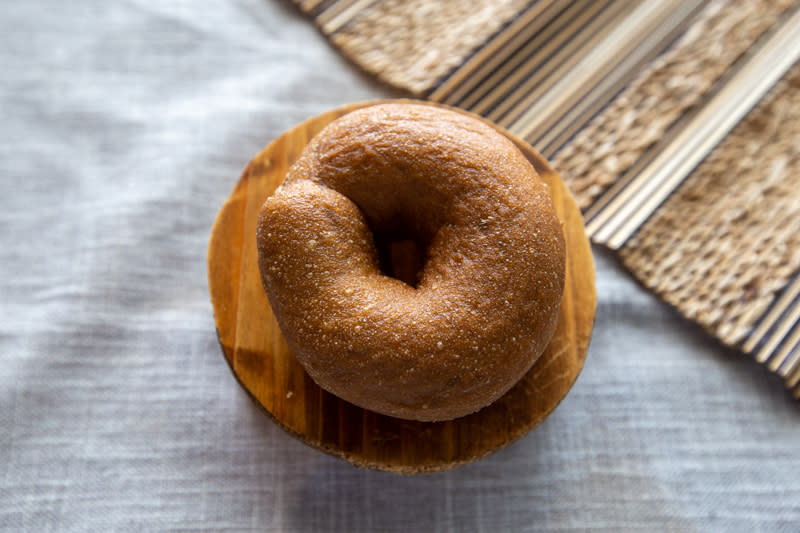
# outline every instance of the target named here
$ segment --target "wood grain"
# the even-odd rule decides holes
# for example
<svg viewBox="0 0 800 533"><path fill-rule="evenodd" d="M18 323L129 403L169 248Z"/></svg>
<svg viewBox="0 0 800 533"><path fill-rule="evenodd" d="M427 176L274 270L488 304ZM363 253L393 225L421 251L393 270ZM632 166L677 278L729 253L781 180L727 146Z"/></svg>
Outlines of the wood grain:
<svg viewBox="0 0 800 533"><path fill-rule="evenodd" d="M596 307L593 258L579 209L553 168L528 145L501 130L516 143L549 186L564 227L567 245L567 272L558 328L548 348L524 378L503 397L477 413L451 421L430 423L402 420L382 415L351 405L318 387L291 354L281 334L260 281L255 238L257 214L264 200L279 186L287 170L310 139L331 121L353 110L380 102L369 102L343 107L312 118L281 135L252 160L218 215L212 230L208 254L208 278L217 331L224 355L239 382L279 425L296 437L316 448L359 466L407 474L441 471L477 460L523 436L542 421L569 391L584 363Z"/></svg>

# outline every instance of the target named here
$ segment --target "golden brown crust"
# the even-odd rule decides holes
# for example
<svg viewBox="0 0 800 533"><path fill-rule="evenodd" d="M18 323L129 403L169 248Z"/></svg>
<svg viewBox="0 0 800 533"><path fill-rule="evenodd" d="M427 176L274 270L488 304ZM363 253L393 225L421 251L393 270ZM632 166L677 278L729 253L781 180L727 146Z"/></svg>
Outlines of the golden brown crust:
<svg viewBox="0 0 800 533"><path fill-rule="evenodd" d="M562 229L547 189L528 162L511 142L482 121L438 107L411 104L382 104L355 111L330 124L310 142L286 177L284 184L266 201L260 213L257 240L262 281L282 331L293 353L320 386L359 406L396 417L428 421L449 419L469 414L491 403L514 385L544 350L554 331L564 283L565 250ZM383 274L376 240L414 239L425 251L425 259L415 287Z"/></svg>

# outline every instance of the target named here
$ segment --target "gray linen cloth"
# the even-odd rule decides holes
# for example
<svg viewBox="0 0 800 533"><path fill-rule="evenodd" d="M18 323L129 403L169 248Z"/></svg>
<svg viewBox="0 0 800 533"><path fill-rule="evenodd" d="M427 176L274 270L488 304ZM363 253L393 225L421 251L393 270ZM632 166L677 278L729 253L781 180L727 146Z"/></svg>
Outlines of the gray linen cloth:
<svg viewBox="0 0 800 533"><path fill-rule="evenodd" d="M718 346L636 285L607 253L597 250L599 304L596 327L585 369L570 395L543 425L520 441L482 461L448 473L409 478L358 469L295 442L257 409L233 379L217 346L207 288L205 255L211 223L248 160L274 137L304 119L347 102L395 96L344 61L288 2L279 0L152 1L34 0L4 3L0 17L0 355L0 531L149 531L172 530L247 531L800 531L800 410L776 381L747 360Z"/></svg>

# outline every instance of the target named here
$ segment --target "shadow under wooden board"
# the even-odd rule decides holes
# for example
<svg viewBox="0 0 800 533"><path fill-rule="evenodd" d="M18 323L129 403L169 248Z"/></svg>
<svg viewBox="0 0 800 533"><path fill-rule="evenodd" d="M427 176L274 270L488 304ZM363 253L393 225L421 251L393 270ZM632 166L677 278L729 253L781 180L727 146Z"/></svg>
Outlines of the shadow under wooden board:
<svg viewBox="0 0 800 533"><path fill-rule="evenodd" d="M283 180L285 174L309 140L330 122L352 110L381 102L368 102L346 106L312 118L281 135L252 160L214 221L208 252L208 278L217 331L224 355L238 381L279 425L306 444L359 466L407 474L442 471L480 459L525 435L549 415L570 389L583 366L592 329L596 305L593 258L580 211L556 172L531 147L502 130L521 150L548 185L565 231L567 247L566 281L557 330L548 348L522 380L500 399L474 414L445 422L417 422L385 416L352 405L321 389L307 374L288 349L261 284L256 247L256 222L261 205Z"/></svg>

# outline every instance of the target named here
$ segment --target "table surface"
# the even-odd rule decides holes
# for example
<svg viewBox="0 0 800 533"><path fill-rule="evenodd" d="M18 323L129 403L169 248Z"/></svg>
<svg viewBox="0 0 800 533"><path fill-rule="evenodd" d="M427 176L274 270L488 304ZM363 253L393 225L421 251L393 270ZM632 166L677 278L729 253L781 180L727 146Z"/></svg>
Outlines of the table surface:
<svg viewBox="0 0 800 533"><path fill-rule="evenodd" d="M32 0L7 3L0 18L0 180L0 266L0 531L230 530L235 531L799 531L800 527L800 408L774 379L742 355L723 348L637 285L609 252L597 248L598 318L585 369L568 397L544 424L520 441L482 461L447 473L409 477L358 469L306 447L279 429L254 405L232 377L217 345L207 287L205 255L212 221L249 159L274 137L304 119L345 103L400 95L374 82L342 58L287 0L129 1L124 2Z"/></svg>

